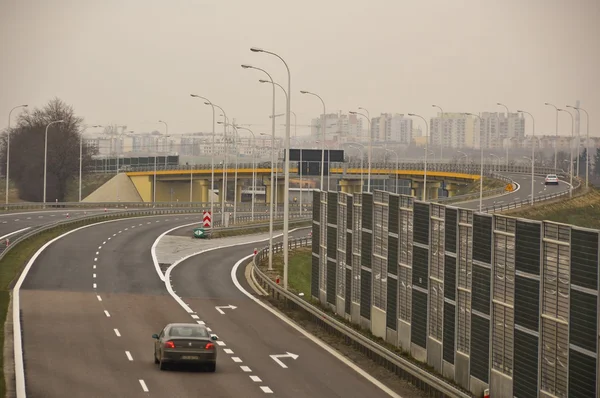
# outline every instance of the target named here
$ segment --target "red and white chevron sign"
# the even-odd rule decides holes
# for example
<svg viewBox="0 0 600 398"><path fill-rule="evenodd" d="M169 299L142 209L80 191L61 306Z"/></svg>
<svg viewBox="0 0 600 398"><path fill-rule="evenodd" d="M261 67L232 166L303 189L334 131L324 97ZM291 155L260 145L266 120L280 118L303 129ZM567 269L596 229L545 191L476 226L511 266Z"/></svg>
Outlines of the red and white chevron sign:
<svg viewBox="0 0 600 398"><path fill-rule="evenodd" d="M212 216L210 211L203 211L203 226L208 228L211 227L212 223Z"/></svg>

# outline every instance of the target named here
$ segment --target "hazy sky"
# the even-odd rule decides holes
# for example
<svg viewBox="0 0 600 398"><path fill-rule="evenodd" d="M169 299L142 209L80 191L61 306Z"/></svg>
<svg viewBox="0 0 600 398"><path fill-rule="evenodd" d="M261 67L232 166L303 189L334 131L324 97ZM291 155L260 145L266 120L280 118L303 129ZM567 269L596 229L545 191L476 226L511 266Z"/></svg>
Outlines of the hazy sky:
<svg viewBox="0 0 600 398"><path fill-rule="evenodd" d="M157 120L167 120L171 134L211 130L212 115L209 107L188 95L193 92L211 99L240 124L251 124L254 132L270 131L271 87L258 81L266 76L259 71L242 69L239 64L246 63L268 70L281 85L288 87L284 65L275 57L248 51L254 45L280 54L290 65L292 76L292 109L298 116L298 125L307 125L323 111L318 98L299 94L299 90L314 91L323 97L330 112L367 108L374 117L383 112L418 113L428 118L436 113L431 104L441 105L446 112L502 111L495 102L504 102L513 112L522 107L536 117L536 133L554 133L555 112L543 103L547 101L562 106L580 101L590 114L592 134L600 135L600 0L428 0L412 1L390 0L217 0L0 0L0 127L5 128L10 108L21 103L39 107L56 95L71 105L89 124L125 123L129 130L146 131L165 128ZM565 113L560 116L561 133L570 134L570 119ZM278 87L277 113L285 112L284 98ZM582 134L585 130L585 119L582 114ZM309 131L298 127L299 135Z"/></svg>

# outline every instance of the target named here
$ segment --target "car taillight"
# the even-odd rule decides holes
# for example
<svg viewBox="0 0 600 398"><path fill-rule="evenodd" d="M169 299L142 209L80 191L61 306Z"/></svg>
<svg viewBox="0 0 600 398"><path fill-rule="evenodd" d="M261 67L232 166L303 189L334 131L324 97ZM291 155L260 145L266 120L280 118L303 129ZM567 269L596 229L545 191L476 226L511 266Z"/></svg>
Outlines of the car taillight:
<svg viewBox="0 0 600 398"><path fill-rule="evenodd" d="M165 348L175 348L175 345L173 341L167 341L165 344Z"/></svg>
<svg viewBox="0 0 600 398"><path fill-rule="evenodd" d="M215 345L211 343L207 343L205 347L205 349L212 349L214 346Z"/></svg>

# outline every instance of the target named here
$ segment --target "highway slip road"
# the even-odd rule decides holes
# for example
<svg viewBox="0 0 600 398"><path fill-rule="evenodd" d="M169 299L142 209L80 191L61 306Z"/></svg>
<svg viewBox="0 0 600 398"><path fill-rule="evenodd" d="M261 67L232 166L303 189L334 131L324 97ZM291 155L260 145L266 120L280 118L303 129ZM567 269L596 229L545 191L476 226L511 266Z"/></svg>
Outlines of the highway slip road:
<svg viewBox="0 0 600 398"><path fill-rule="evenodd" d="M243 379L240 383L245 386L244 397L263 396L266 392L278 397L309 397L313 398L356 397L383 398L389 395L301 333L242 293L232 280L232 269L239 259L249 254L256 245L250 244L206 252L183 261L171 267L170 276L173 289L186 305L193 311L189 316L199 322L204 322L216 333L228 351L220 352L218 375L225 373L230 374L231 383L238 383L240 374ZM244 266L240 265L235 272L237 283L248 292L253 292L244 278ZM236 368L232 373L231 364ZM302 231L301 235L306 235L306 231Z"/></svg>
<svg viewBox="0 0 600 398"><path fill-rule="evenodd" d="M501 196L497 196L486 198L484 197L482 201L483 208L495 206L505 206L512 202L531 200L531 175L519 173L511 174L503 174L503 175L511 179L519 185L519 189L513 192ZM545 176L534 175L534 181L535 197L566 191L568 192L570 185L561 180L558 185L545 185ZM479 210L479 199L450 204L452 206L468 209Z"/></svg>

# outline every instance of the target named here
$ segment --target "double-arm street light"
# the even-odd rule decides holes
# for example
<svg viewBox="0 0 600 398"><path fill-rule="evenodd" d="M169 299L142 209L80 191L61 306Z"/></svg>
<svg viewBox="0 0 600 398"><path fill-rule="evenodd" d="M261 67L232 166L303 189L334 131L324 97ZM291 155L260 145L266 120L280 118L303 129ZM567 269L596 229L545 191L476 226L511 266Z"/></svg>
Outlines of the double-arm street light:
<svg viewBox="0 0 600 398"><path fill-rule="evenodd" d="M426 130L426 136L425 134L426 140L425 152L424 165L424 178L423 191L422 200L425 201L427 200L427 165L429 150L428 151L429 137L429 126L427 120L423 117L417 114L411 113L407 114L412 117L417 117L423 120L425 124Z"/></svg>
<svg viewBox="0 0 600 398"><path fill-rule="evenodd" d="M321 102L323 106L323 120L321 123L321 133L322 138L321 140L322 156L321 163L320 184L320 190L323 191L324 185L324 179L325 157L325 138L326 132L325 134L326 126L326 106L324 100L318 95L312 92L306 91L299 91L303 94L307 94L312 95L318 98ZM329 192L329 183L327 189ZM328 158L328 165L330 161ZM328 177L329 175L329 169L328 171Z"/></svg>
<svg viewBox="0 0 600 398"><path fill-rule="evenodd" d="M213 199L214 193L214 165L215 143L215 107L213 103L208 99L204 97L195 94L191 94L190 93L191 97L203 99L207 105L210 105L212 109L212 133L211 156L211 182L210 201L211 217L214 218L214 197ZM212 218L211 219L211 229L213 225Z"/></svg>
<svg viewBox="0 0 600 398"><path fill-rule="evenodd" d="M443 144L444 124L444 113L443 108L435 104L431 106L440 110L441 116L441 121L440 126L441 124L440 131L440 160L444 161L443 160L443 148L444 142Z"/></svg>
<svg viewBox="0 0 600 398"><path fill-rule="evenodd" d="M272 111L271 118L272 126L271 143L272 147L271 156L271 167L270 180L271 192L269 200L270 202L269 210L270 214L269 219L269 248L268 269L273 270L273 214L274 206L278 206L275 202L274 191L276 188L274 185L274 179L275 155L274 151L275 133L275 115L276 93L275 85L271 75L264 69L245 64L240 66L245 69L254 69L262 72L266 74L272 84ZM264 201L268 201L266 197Z"/></svg>
<svg viewBox="0 0 600 398"><path fill-rule="evenodd" d="M535 151L534 153L535 145L535 121L534 117L531 113L521 110L516 111L522 113L529 115L532 119L532 135L531 144L532 148L531 151L531 204L533 207L534 201L535 192L534 185L534 178L535 156Z"/></svg>
<svg viewBox="0 0 600 398"><path fill-rule="evenodd" d="M21 105L14 107L9 111L8 124L7 139L6 172L6 189L5 196L6 204L8 204L9 186L9 181L10 155L10 151L11 119L11 115L14 110L20 108L25 108L29 106L26 103L25 105Z"/></svg>
<svg viewBox="0 0 600 398"><path fill-rule="evenodd" d="M371 182L371 174L372 152L372 147L371 124L370 115L366 109L359 107L358 109L366 110L364 111L368 114L366 115L362 113L353 111L349 111L349 113L355 115L359 115L363 117L367 120L368 138L367 163L368 163L367 184L367 192L370 192ZM361 187L361 193L363 188Z"/></svg>
<svg viewBox="0 0 600 398"><path fill-rule="evenodd" d="M556 105L546 102L545 103L546 106L552 106L555 110L555 130L554 151L554 169L556 173L557 167L557 158L558 128L558 115L559 109Z"/></svg>
<svg viewBox="0 0 600 398"><path fill-rule="evenodd" d="M509 162L508 153L510 142L512 138L513 137L509 137L509 131L510 133L509 124L509 113L510 115L509 109L505 104L498 102L497 101L497 105L505 108L506 110L506 140L507 138L506 147L506 170L508 171Z"/></svg>
<svg viewBox="0 0 600 398"><path fill-rule="evenodd" d="M566 105L566 108L570 108L575 110L577 113L577 122L578 120L577 129L577 142L576 146L577 150L576 159L576 173L577 177L579 177L580 171L580 140L580 115L579 108L574 106L568 105Z"/></svg>
<svg viewBox="0 0 600 398"><path fill-rule="evenodd" d="M483 140L483 134L482 129L483 122L481 117L472 113L464 113L464 115L473 116L479 118L479 133L480 137L479 141L480 147L480 190L479 207L479 211L482 212L483 185L483 175L484 163Z"/></svg>
<svg viewBox="0 0 600 398"><path fill-rule="evenodd" d="M238 145L239 134L237 128L234 124L226 123L226 125L232 127L234 132L234 141L235 163L234 186L233 214L234 223L236 223L237 217L237 192L238 170L238 164L239 152ZM219 124L223 124L223 122L218 122Z"/></svg>
<svg viewBox="0 0 600 398"><path fill-rule="evenodd" d="M44 207L45 209L46 199L46 192L47 170L47 152L48 134L48 130L51 125L59 123L63 123L66 121L62 120L56 120L58 121L53 121L47 124L45 131L45 143L44 152L45 150L44 157L44 169L43 190L43 199Z"/></svg>
<svg viewBox="0 0 600 398"><path fill-rule="evenodd" d="M399 156L398 152L394 151L390 149L385 148L385 151L394 154L396 157L395 179L395 193L398 194L398 178L399 160Z"/></svg>
<svg viewBox="0 0 600 398"><path fill-rule="evenodd" d="M253 47L250 51L257 52L261 52L272 55L280 59L286 67L288 75L288 96L286 110L286 123L285 146L285 163L284 170L285 174L284 187L284 214L283 237L284 265L284 289L288 289L288 268L289 246L289 191L290 177L289 172L290 158L289 154L290 150L290 133L291 111L291 75L289 67L282 57L275 53L258 48Z"/></svg>
<svg viewBox="0 0 600 398"><path fill-rule="evenodd" d="M252 150L251 149L252 167L253 170L252 175L252 181L251 212L251 218L253 222L254 220L255 199L256 185L256 158L255 154L256 146L256 137L254 133L251 129L245 127L237 126L237 130L244 130L249 132L252 136L252 146L251 144Z"/></svg>
<svg viewBox="0 0 600 398"><path fill-rule="evenodd" d="M571 124L571 137L569 142L570 160L570 191L569 189L570 198L572 198L573 182L573 170L574 172L573 163L573 154L572 141L574 137L574 118L573 114L569 111L568 110L559 108L558 111L561 112L566 112L571 118L572 123Z"/></svg>
<svg viewBox="0 0 600 398"><path fill-rule="evenodd" d="M586 188L588 188L589 184L589 171L590 155L591 157L589 150L589 116L588 112L584 109L579 107L575 107L573 108L579 111L583 111L586 115Z"/></svg>

